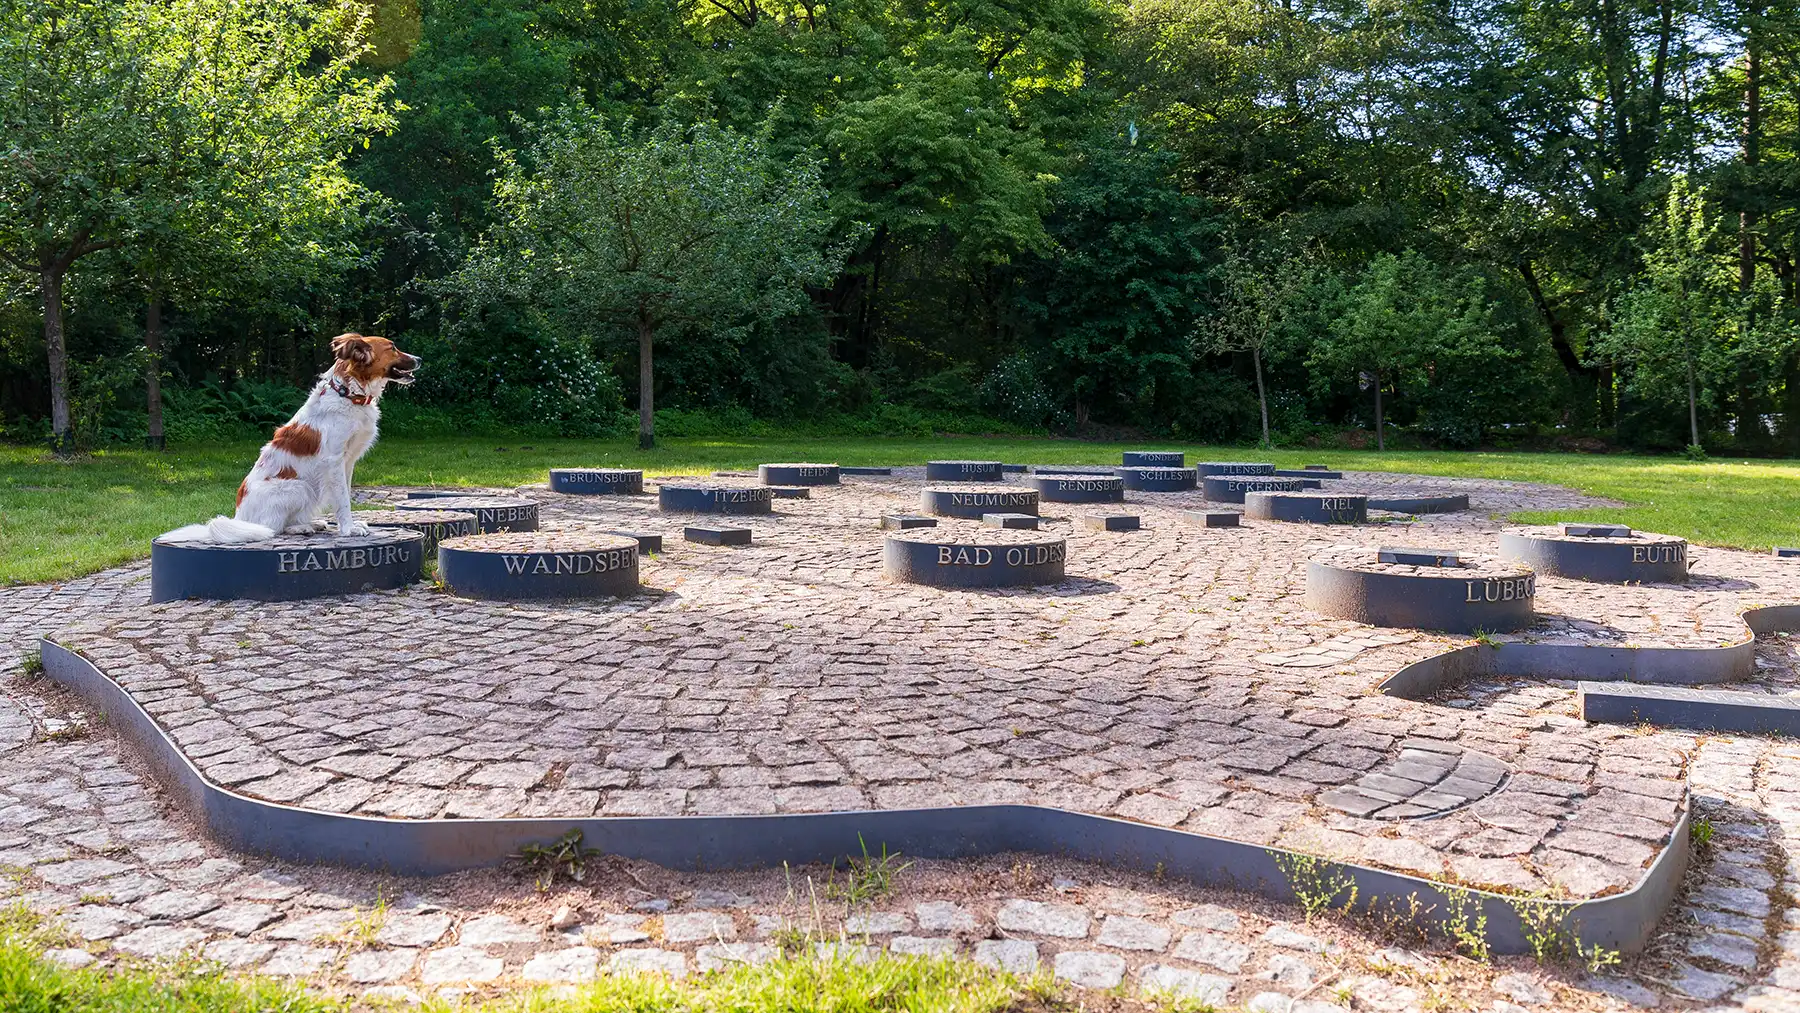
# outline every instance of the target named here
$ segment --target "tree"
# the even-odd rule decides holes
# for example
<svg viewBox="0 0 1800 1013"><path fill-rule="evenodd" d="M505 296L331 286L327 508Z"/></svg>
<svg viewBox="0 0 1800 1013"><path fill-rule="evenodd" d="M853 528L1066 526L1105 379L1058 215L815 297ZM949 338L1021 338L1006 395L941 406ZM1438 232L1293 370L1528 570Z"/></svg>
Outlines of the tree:
<svg viewBox="0 0 1800 1013"><path fill-rule="evenodd" d="M1203 321L1196 335L1196 345L1213 354L1247 352L1251 355L1261 418L1261 447L1272 447L1264 365L1271 343L1279 338L1293 320L1298 300L1310 281L1311 268L1299 257L1286 257L1268 269L1260 269L1245 252L1233 245L1227 248L1214 315Z"/></svg>
<svg viewBox="0 0 1800 1013"><path fill-rule="evenodd" d="M64 280L77 262L93 254L137 243L159 226L187 222L207 200L228 200L250 230L280 229L284 223L255 196L268 185L314 188L312 199L335 198L330 180L348 143L387 124L386 80L355 73L365 8L351 0L322 4L301 0L57 0L0 0L0 121L7 125L6 147L0 154L0 261L35 278L43 306L43 330L50 375L52 439L58 451L72 448L63 307Z"/></svg>
<svg viewBox="0 0 1800 1013"><path fill-rule="evenodd" d="M1437 359L1451 357L1465 360L1498 354L1499 349L1485 319L1487 309L1478 278L1445 277L1419 253L1408 251L1400 255L1384 254L1375 257L1348 288L1335 298L1328 330L1313 343L1307 364L1318 381L1353 370L1373 392L1378 449L1385 449L1384 388L1421 379Z"/></svg>
<svg viewBox="0 0 1800 1013"><path fill-rule="evenodd" d="M1141 424L1155 417L1152 407L1160 387L1176 392L1191 363L1190 335L1212 270L1209 254L1220 226L1202 202L1182 193L1171 176L1174 156L1114 133L1094 136L1052 192L1055 209L1048 222L1055 249L1046 257L1029 261L1022 267L1026 286L1018 303L1040 360L1050 368L1050 386L1070 400L1076 425L1085 425L1096 408L1103 419Z"/></svg>
<svg viewBox="0 0 1800 1013"><path fill-rule="evenodd" d="M566 106L538 130L535 143L523 153L502 152L495 192L496 222L453 283L473 301L512 299L534 301L572 330L594 336L593 321L623 325L635 332L639 370L639 442L644 449L654 445L654 345L659 331L671 324L728 331L756 320L773 321L809 308L805 285L825 283L841 265L842 253L825 242L832 225L817 164L801 158L781 164L769 158L761 141L706 124L685 129L670 123L639 135L628 122L615 134L597 111L578 103Z"/></svg>

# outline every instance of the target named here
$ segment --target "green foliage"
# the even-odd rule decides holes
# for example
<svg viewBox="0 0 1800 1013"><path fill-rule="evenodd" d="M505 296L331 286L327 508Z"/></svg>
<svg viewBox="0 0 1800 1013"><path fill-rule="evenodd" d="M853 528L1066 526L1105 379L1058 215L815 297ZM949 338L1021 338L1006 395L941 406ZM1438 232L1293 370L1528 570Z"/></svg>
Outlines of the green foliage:
<svg viewBox="0 0 1800 1013"><path fill-rule="evenodd" d="M889 896L893 891L896 877L912 865L910 861L901 862L899 852L890 853L883 842L879 854L871 854L863 837L859 832L860 855L847 856L845 870L841 879L835 867L825 885L824 892L826 897L853 907L869 904Z"/></svg>
<svg viewBox="0 0 1800 1013"><path fill-rule="evenodd" d="M1269 851L1271 856L1286 879L1308 922L1338 906L1348 913L1355 908L1358 891L1353 877L1340 864L1300 853Z"/></svg>
<svg viewBox="0 0 1800 1013"><path fill-rule="evenodd" d="M583 846L583 831L573 828L549 844L526 844L512 859L523 873L534 877L540 892L550 890L560 877L566 877L577 884L585 881L588 863L603 856L603 851Z"/></svg>

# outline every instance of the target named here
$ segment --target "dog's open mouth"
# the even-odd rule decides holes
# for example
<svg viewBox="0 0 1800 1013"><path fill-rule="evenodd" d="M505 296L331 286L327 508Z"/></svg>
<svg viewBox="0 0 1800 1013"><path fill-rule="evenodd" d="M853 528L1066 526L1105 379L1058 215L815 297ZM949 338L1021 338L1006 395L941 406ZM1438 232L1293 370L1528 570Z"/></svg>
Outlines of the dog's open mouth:
<svg viewBox="0 0 1800 1013"><path fill-rule="evenodd" d="M414 371L417 367L417 362L409 367L403 367L397 364L388 368L387 377L389 381L403 385L409 385L415 381Z"/></svg>

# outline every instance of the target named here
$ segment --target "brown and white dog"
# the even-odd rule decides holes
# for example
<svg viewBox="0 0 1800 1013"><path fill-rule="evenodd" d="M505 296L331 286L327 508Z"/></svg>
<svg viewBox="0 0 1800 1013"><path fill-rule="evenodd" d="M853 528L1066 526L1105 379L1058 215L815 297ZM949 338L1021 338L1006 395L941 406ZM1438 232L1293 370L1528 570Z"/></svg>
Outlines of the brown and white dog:
<svg viewBox="0 0 1800 1013"><path fill-rule="evenodd" d="M336 362L322 375L304 405L264 446L254 467L238 488L235 517L217 517L207 523L187 526L164 535L170 540L239 543L273 538L276 534L311 534L327 530L329 521L320 514L333 512L339 536L368 534L368 527L352 518L352 469L378 436L379 399L388 383L411 384L421 360L398 349L388 338L346 333L331 340Z"/></svg>

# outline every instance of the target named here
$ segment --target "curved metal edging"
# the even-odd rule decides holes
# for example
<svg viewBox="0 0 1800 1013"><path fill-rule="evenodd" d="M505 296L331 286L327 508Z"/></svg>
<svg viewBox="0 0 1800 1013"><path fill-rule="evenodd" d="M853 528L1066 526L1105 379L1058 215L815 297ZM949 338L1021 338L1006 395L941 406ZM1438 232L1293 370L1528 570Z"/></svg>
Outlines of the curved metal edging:
<svg viewBox="0 0 1800 1013"><path fill-rule="evenodd" d="M1632 647L1593 645L1551 645L1510 642L1496 646L1471 645L1410 664L1377 686L1385 694L1411 700L1422 699L1465 680L1492 677L1532 677L1636 682L1660 685L1687 685L1739 681L1749 678L1755 671L1754 639L1748 638L1738 643L1719 647ZM1753 635L1800 628L1800 604L1749 609L1741 617Z"/></svg>
<svg viewBox="0 0 1800 1013"><path fill-rule="evenodd" d="M209 782L130 694L81 655L44 638L41 654L48 677L91 701L138 748L179 804L225 846L292 861L389 870L400 874L429 875L497 864L524 845L580 828L585 843L606 852L675 868L721 869L833 861L862 847L883 845L917 858L960 858L1015 851L1044 853L1161 872L1207 886L1249 890L1282 902L1295 897L1280 864L1298 853L1123 820L1024 804L781 815L403 820L313 811L249 798ZM1564 914L1563 924L1586 945L1634 952L1644 947L1686 870L1689 816L1684 812L1661 852L1633 890L1587 901L1543 901ZM1413 876L1329 861L1355 885L1358 910L1378 915L1405 915L1416 908L1438 923L1460 902L1471 918L1485 915L1489 944L1498 953L1529 952L1519 909L1505 896L1476 890L1459 890Z"/></svg>

